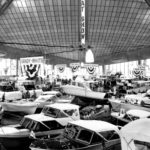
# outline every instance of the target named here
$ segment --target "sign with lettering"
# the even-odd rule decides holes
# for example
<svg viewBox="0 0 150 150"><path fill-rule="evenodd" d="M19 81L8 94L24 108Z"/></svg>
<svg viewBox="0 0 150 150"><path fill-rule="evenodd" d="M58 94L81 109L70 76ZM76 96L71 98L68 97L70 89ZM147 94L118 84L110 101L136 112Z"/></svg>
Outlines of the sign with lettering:
<svg viewBox="0 0 150 150"><path fill-rule="evenodd" d="M81 36L81 45L84 45L85 43L85 0L81 0L81 30L80 28Z"/></svg>
<svg viewBox="0 0 150 150"><path fill-rule="evenodd" d="M23 64L41 64L45 61L44 60L42 56L40 57L32 57L20 58L20 63Z"/></svg>
<svg viewBox="0 0 150 150"><path fill-rule="evenodd" d="M27 57L25 58L20 58L21 69L22 73L23 76L27 76L28 78L28 79L32 80L39 76L44 74L44 70L43 66L44 58L42 57Z"/></svg>

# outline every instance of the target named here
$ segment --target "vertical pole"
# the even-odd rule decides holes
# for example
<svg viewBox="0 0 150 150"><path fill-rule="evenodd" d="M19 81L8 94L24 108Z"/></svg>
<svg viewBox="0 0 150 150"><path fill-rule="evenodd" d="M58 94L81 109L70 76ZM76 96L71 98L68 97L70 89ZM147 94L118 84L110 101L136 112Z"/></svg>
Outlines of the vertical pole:
<svg viewBox="0 0 150 150"><path fill-rule="evenodd" d="M102 73L103 75L106 74L106 69L104 63L102 66Z"/></svg>
<svg viewBox="0 0 150 150"><path fill-rule="evenodd" d="M17 57L16 62L16 75L18 78L19 74L19 61Z"/></svg>

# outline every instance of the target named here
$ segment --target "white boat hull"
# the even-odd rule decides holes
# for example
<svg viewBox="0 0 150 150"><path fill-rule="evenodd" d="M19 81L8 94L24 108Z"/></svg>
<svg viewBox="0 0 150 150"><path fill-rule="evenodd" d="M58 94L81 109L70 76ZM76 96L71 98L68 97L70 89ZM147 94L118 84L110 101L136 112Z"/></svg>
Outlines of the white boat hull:
<svg viewBox="0 0 150 150"><path fill-rule="evenodd" d="M71 95L82 97L84 97L96 99L103 99L105 97L106 93L91 91L81 87L77 87L72 85L66 85L61 87L64 93Z"/></svg>
<svg viewBox="0 0 150 150"><path fill-rule="evenodd" d="M9 103L5 102L7 103L3 102L5 103L1 103L2 107L3 107L4 111L15 112L22 112L26 114L34 114L38 106L38 104L34 103L27 102L23 104L17 103L11 103L7 102Z"/></svg>
<svg viewBox="0 0 150 150"><path fill-rule="evenodd" d="M142 105L135 104L125 103L121 103L121 100L115 99L109 99L110 102L112 106L113 111L120 111L120 109L124 109L125 111L125 112L129 110L134 109L144 110L150 112L150 108L144 107L140 106Z"/></svg>

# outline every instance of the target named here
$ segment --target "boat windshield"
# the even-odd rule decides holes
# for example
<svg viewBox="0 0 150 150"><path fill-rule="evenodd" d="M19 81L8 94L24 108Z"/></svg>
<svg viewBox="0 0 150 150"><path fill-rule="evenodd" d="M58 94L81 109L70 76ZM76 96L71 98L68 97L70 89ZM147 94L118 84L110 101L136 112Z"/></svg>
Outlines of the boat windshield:
<svg viewBox="0 0 150 150"><path fill-rule="evenodd" d="M125 114L125 116L123 118L129 121L133 121L139 119L140 119L140 117L131 115L132 114Z"/></svg>
<svg viewBox="0 0 150 150"><path fill-rule="evenodd" d="M83 144L90 144L93 134L93 132L91 131L80 127L72 124L68 124L64 131L64 136L69 139L75 140Z"/></svg>
<svg viewBox="0 0 150 150"><path fill-rule="evenodd" d="M32 120L28 118L23 118L21 122L20 123L21 126L27 129L33 130L35 126L37 123L38 122L35 122Z"/></svg>
<svg viewBox="0 0 150 150"><path fill-rule="evenodd" d="M58 117L59 110L54 108L48 107L44 107L42 111L44 114L45 115L47 115L51 117L56 118Z"/></svg>
<svg viewBox="0 0 150 150"><path fill-rule="evenodd" d="M76 126L72 124L69 124L69 122L64 131L64 136L69 139L75 139L76 135L78 134L79 130L80 127Z"/></svg>

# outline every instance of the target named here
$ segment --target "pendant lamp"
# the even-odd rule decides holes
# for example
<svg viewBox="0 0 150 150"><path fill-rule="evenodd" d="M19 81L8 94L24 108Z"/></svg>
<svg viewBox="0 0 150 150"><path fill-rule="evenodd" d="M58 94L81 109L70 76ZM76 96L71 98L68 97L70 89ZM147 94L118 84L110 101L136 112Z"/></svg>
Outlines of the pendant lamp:
<svg viewBox="0 0 150 150"><path fill-rule="evenodd" d="M94 63L94 55L91 49L88 48L85 55L85 62L88 63Z"/></svg>

